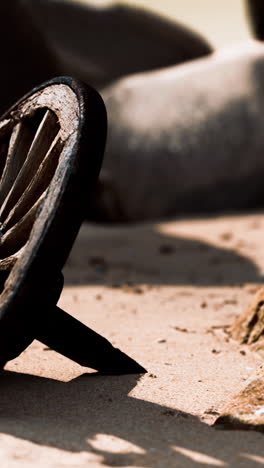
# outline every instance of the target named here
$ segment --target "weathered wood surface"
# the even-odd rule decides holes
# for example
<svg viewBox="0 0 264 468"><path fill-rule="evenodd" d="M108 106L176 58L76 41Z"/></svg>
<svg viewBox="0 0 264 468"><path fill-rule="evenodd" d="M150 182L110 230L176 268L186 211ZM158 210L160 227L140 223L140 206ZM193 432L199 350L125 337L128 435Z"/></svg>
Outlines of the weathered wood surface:
<svg viewBox="0 0 264 468"><path fill-rule="evenodd" d="M236 320L231 329L231 336L242 344L247 344L251 345L255 344L253 349L260 350L262 347L264 353L264 341L262 342L264 338L264 287L261 287L253 300L246 309L237 320Z"/></svg>
<svg viewBox="0 0 264 468"><path fill-rule="evenodd" d="M0 143L4 140L2 155L4 161L1 181L3 185L0 217L0 368L4 366L7 361L16 357L36 338L55 350L84 366L111 373L145 373L145 369L102 337L63 311L56 307L63 284L61 272L84 216L83 204L93 196L102 161L106 135L106 114L103 101L96 91L70 78L58 78L32 91L12 108L4 117L4 124L0 128ZM28 137L19 139L19 135Z"/></svg>
<svg viewBox="0 0 264 468"><path fill-rule="evenodd" d="M6 361L14 358L29 345L34 337L41 337L49 343L56 342L54 334L49 334L50 320L56 312L55 306L62 288L60 273L83 219L83 204L93 194L102 161L106 135L106 114L103 102L96 91L70 78L57 78L34 89L5 114L0 125L1 164L0 181L1 206L0 213L0 367L4 365ZM68 321L73 322L85 339L78 343L79 334L72 339L78 342L77 352L74 348L74 341L63 342L62 334L56 349L70 357L92 362L84 351L88 340L96 334L74 320L65 318L56 325L66 334ZM107 343L105 353L99 349L97 359L91 358L103 370L105 363L117 370L118 363L123 365L123 371L129 367L135 369L136 362L116 350L104 339L99 337L100 344ZM40 323L46 326L45 331L38 328ZM49 316L48 323L44 320L47 312ZM112 357L107 359L109 352Z"/></svg>
<svg viewBox="0 0 264 468"><path fill-rule="evenodd" d="M33 303L37 304L36 297L41 298L40 304L51 301L54 294L54 287L48 288L47 294L41 297L40 290L42 282L41 277L46 274L40 262L33 275L28 273L29 266L32 262L37 251L37 247L30 249L29 244L33 228L47 196L47 189L50 184L59 164L58 154L52 162L48 152L56 139L56 133L60 132L60 139L63 144L59 149L63 151L65 143L78 128L79 108L77 97L68 84L56 81L53 86L53 90L43 87L20 102L7 113L0 124L0 143L1 147L0 182L1 211L0 216L0 366L4 365L6 361L15 357L29 345L33 338L32 329L34 322L31 309ZM36 230L33 239L41 246L43 234L43 227ZM36 181L42 181L37 188ZM53 278L51 265L49 273ZM65 104L62 109L61 102ZM47 171L47 160L49 167ZM48 277L45 281L49 282Z"/></svg>
<svg viewBox="0 0 264 468"><path fill-rule="evenodd" d="M12 226L25 214L30 203L35 203L40 196L48 186L52 178L58 163L58 159L63 147L63 143L59 135L54 140L51 146L32 179L29 183L25 191L21 195L14 206L7 215L3 225L3 230L9 229Z"/></svg>
<svg viewBox="0 0 264 468"><path fill-rule="evenodd" d="M1 225L0 254L3 260L11 255L15 255L27 242L38 211L44 199L48 186L51 181L57 167L60 155L63 150L65 143L77 128L78 106L76 97L69 87L62 84L55 84L49 89L40 91L18 106L15 113L12 113L2 130L2 138L10 136L9 144L6 150L7 154L2 156L5 162L0 180L0 197L1 201L0 218ZM63 101L64 107L60 108Z"/></svg>
<svg viewBox="0 0 264 468"><path fill-rule="evenodd" d="M38 211L41 206L45 196L45 191L31 207L31 204L28 205L28 210L23 217L18 220L16 224L6 231L2 236L0 240L0 255L3 257L14 255L24 246L25 246L28 240Z"/></svg>
<svg viewBox="0 0 264 468"><path fill-rule="evenodd" d="M29 148L31 143L32 132L28 126L19 122L14 126L11 136L7 154L1 156L5 161L5 165L1 176L0 183L0 202L2 206L4 200L12 186L12 185L15 180L20 169L23 164L27 154Z"/></svg>
<svg viewBox="0 0 264 468"><path fill-rule="evenodd" d="M34 136L26 155L25 161L20 167L17 176L9 190L9 192L1 206L0 213L0 220L2 216L5 220L7 215L21 197L29 185L50 148L53 141L59 131L60 128L56 114L50 110L46 110L44 115Z"/></svg>

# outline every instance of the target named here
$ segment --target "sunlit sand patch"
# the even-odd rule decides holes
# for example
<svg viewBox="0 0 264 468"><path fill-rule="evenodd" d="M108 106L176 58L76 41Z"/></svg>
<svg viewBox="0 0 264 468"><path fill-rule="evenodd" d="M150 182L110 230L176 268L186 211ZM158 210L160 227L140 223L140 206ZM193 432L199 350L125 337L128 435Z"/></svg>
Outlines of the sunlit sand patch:
<svg viewBox="0 0 264 468"><path fill-rule="evenodd" d="M200 464L211 466L215 466L222 467L227 466L226 463L222 462L222 461L215 458L193 450L187 449L183 447L176 446L174 449L176 452Z"/></svg>
<svg viewBox="0 0 264 468"><path fill-rule="evenodd" d="M101 451L106 451L113 454L115 453L117 454L124 453L122 454L128 453L145 454L145 450L134 444L118 437L112 435L102 434L98 434L93 438L88 440L89 444L96 450Z"/></svg>
<svg viewBox="0 0 264 468"><path fill-rule="evenodd" d="M256 455L254 455L246 453L242 453L241 456L248 459L249 460L259 464L264 465L264 457Z"/></svg>

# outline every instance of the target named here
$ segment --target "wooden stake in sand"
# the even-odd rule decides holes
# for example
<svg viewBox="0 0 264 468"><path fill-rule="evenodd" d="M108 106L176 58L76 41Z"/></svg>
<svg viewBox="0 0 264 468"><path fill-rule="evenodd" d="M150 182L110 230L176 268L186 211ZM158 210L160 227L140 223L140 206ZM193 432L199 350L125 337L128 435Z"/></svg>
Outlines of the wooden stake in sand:
<svg viewBox="0 0 264 468"><path fill-rule="evenodd" d="M109 373L123 373L146 372L143 368L100 336L55 306L63 285L61 271L78 231L83 218L84 204L93 195L103 156L106 134L106 116L104 104L97 92L69 78L58 78L40 86L31 92L8 111L0 122L0 281L0 365L4 366L7 361L16 357L35 338L82 365Z"/></svg>

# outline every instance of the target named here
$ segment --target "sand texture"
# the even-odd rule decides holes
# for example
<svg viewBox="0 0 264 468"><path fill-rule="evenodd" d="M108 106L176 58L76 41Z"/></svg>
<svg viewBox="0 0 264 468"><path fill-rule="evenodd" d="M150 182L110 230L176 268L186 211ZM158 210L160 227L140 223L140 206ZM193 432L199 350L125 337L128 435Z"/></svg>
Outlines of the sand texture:
<svg viewBox="0 0 264 468"><path fill-rule="evenodd" d="M79 366L35 341L19 358L9 363L1 376L1 415L0 419L1 441L0 447L1 467L100 467L105 466L166 468L174 467L219 466L252 468L264 464L263 434L254 431L220 430L211 426L228 402L245 386L245 382L262 363L261 356L229 338L228 327L250 302L255 292L263 282L264 256L263 230L264 218L262 213L203 219L178 220L165 223L126 227L101 227L84 224L65 269L65 287L59 304L140 362L150 372L143 376L104 376Z"/></svg>

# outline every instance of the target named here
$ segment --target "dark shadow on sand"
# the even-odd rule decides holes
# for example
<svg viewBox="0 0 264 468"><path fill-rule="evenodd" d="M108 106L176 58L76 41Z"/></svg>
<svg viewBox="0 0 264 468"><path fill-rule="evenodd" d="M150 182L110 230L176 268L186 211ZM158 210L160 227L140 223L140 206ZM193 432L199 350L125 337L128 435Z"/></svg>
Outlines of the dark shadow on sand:
<svg viewBox="0 0 264 468"><path fill-rule="evenodd" d="M149 223L149 224L118 226L108 226L88 224L84 225L77 239L64 271L66 285L93 285L120 286L127 284L214 286L233 286L248 283L263 283L264 279L257 266L252 260L243 254L243 248L238 252L233 249L239 241L239 234L230 230L222 234L228 237L223 248L201 240L194 235L184 237L165 234L159 231L157 225ZM246 239L242 238L241 244L246 246Z"/></svg>
<svg viewBox="0 0 264 468"><path fill-rule="evenodd" d="M243 436L252 441L252 455L264 456L263 440L261 434L251 433L232 432L232 444L230 444L230 433L226 431L219 431L203 423L197 418L187 413L128 396L129 393L138 382L140 376L104 376L97 374L85 374L67 383L35 376L4 371L1 376L1 406L0 431L39 444L73 452L88 451L103 456L102 464L109 466L132 466L153 467L158 460L164 459L166 467L182 466L195 467L202 464L176 451L175 447L190 450L213 458L234 467L235 459L241 462L244 449ZM140 450L136 453L129 452L115 453L96 449L93 442L98 434L114 436L136 445ZM245 459L245 466L255 466L255 463ZM143 378L150 379L151 375Z"/></svg>

